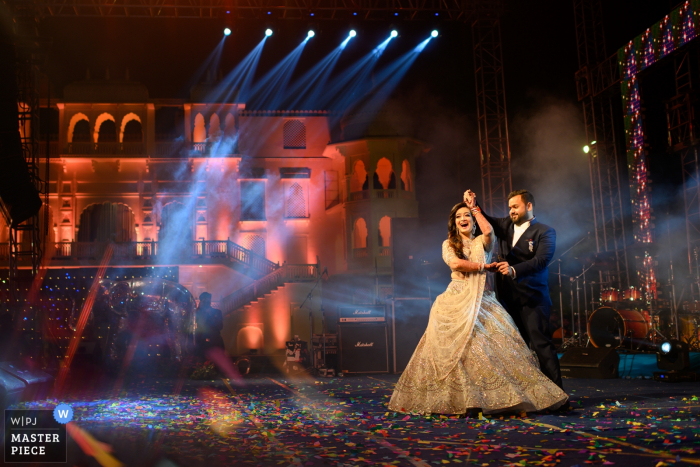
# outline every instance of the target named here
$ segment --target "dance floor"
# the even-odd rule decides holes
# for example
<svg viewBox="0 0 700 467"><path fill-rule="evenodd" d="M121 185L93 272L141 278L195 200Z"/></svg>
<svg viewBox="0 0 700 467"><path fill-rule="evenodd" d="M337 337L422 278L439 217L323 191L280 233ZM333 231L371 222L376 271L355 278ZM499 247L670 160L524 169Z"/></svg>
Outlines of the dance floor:
<svg viewBox="0 0 700 467"><path fill-rule="evenodd" d="M489 465L555 465L568 466L592 464L629 466L700 465L700 383L669 384L640 379L592 380L570 379L564 381L576 411L568 414L532 414L513 416L477 416L473 418L395 414L385 409L398 375L352 376L341 378L288 377L280 374L256 375L237 380L221 379L198 381L152 376L133 376L122 384L116 396L104 390L115 382L91 380L73 386L72 393L59 401L71 403L75 413L74 423L111 448L114 456L127 466L163 466L296 465L384 465L427 466L448 464ZM100 465L70 441L68 466ZM57 401L21 404L33 407L53 407Z"/></svg>

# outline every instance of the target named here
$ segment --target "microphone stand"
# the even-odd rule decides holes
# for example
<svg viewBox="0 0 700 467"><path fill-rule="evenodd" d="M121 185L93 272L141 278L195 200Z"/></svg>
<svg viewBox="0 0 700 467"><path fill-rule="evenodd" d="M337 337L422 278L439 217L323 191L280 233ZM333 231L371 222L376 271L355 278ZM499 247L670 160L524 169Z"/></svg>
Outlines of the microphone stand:
<svg viewBox="0 0 700 467"><path fill-rule="evenodd" d="M551 262L558 261L558 273L559 291L560 317L562 341L562 348L566 348L568 344L564 337L564 319L563 306L562 283L562 276L571 277L562 274L561 269L561 258L564 256L574 248L585 240L589 238L591 232L587 232L587 234L565 251L556 259ZM574 339L573 300L573 290L572 292L572 319L571 323L572 331L572 344Z"/></svg>

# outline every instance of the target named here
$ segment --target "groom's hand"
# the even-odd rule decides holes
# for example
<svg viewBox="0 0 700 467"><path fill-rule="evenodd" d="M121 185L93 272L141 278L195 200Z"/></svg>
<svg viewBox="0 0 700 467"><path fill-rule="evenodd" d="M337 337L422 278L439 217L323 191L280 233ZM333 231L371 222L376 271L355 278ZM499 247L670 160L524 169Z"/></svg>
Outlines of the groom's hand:
<svg viewBox="0 0 700 467"><path fill-rule="evenodd" d="M498 271L499 272L504 275L513 277L512 276L512 270L510 266L507 262L499 262L495 264Z"/></svg>

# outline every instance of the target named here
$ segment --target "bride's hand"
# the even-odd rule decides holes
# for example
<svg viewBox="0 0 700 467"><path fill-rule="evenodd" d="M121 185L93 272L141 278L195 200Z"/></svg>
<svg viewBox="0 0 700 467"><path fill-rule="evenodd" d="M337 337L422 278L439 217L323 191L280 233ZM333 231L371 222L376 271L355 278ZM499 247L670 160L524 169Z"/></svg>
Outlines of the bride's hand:
<svg viewBox="0 0 700 467"><path fill-rule="evenodd" d="M469 189L464 192L463 199L464 201L470 209L476 206L476 195Z"/></svg>

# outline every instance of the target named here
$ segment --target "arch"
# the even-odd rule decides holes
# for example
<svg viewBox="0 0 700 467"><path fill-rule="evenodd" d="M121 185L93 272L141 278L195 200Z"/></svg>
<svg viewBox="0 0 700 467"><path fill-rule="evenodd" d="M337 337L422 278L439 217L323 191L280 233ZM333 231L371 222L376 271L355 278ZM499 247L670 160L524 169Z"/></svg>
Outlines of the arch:
<svg viewBox="0 0 700 467"><path fill-rule="evenodd" d="M92 139L89 122L86 120L79 120L76 124L73 130L73 143L91 143Z"/></svg>
<svg viewBox="0 0 700 467"><path fill-rule="evenodd" d="M88 205L81 213L80 218L78 236L78 242L84 242L105 241L126 242L133 241L136 237L134 215L130 207L122 203L106 202Z"/></svg>
<svg viewBox="0 0 700 467"><path fill-rule="evenodd" d="M73 139L74 135L74 131L76 124L80 121L84 121L88 123L88 139L89 137L89 118L85 114L78 112L72 116L69 125L67 137L67 142L70 143L74 142ZM90 142L89 138L88 140L84 142Z"/></svg>
<svg viewBox="0 0 700 467"><path fill-rule="evenodd" d="M410 165L407 159L404 159L402 163L402 170L401 177L402 189L406 191L413 192L413 180Z"/></svg>
<svg viewBox="0 0 700 467"><path fill-rule="evenodd" d="M248 235L244 236L241 243L244 248L248 249L261 256L265 257L266 253L266 243L263 237L253 234Z"/></svg>
<svg viewBox="0 0 700 467"><path fill-rule="evenodd" d="M356 219L353 228L353 249L362 249L367 248L367 238L368 232L366 223L364 219L360 217Z"/></svg>
<svg viewBox="0 0 700 467"><path fill-rule="evenodd" d="M208 135L208 140L213 142L217 142L221 139L222 133L220 122L220 120L217 114L212 114L210 118Z"/></svg>
<svg viewBox="0 0 700 467"><path fill-rule="evenodd" d="M126 115L122 118L121 124L119 138L120 143L124 142L125 132L127 128L127 124L134 122L138 122L138 127L132 124L128 127L130 131L126 131L127 137L127 142L143 142L143 134L142 130L143 124L140 118L137 114L131 112ZM136 128L138 128L138 133L140 136L137 140L135 136L133 140L130 136L136 134Z"/></svg>
<svg viewBox="0 0 700 467"><path fill-rule="evenodd" d="M237 355L248 355L251 350L257 350L262 353L264 342L263 332L259 327L252 325L245 325L237 333L236 339Z"/></svg>
<svg viewBox="0 0 700 467"><path fill-rule="evenodd" d="M125 125L125 129L122 131L121 138L122 143L143 143L143 131L141 123L136 120L131 120Z"/></svg>
<svg viewBox="0 0 700 467"><path fill-rule="evenodd" d="M379 236L380 246L387 247L391 246L391 220L389 216L383 216L379 222Z"/></svg>
<svg viewBox="0 0 700 467"><path fill-rule="evenodd" d="M368 173L362 160L360 160L355 163L353 167L353 171L351 179L351 192L356 192L368 189L367 184L368 186Z"/></svg>
<svg viewBox="0 0 700 467"><path fill-rule="evenodd" d="M381 189L390 189L391 185L392 177L394 180L394 186L395 184L395 178L392 163L385 157L383 157L377 162L376 173L378 180L381 185Z"/></svg>
<svg viewBox="0 0 700 467"><path fill-rule="evenodd" d="M200 112L195 116L194 123L194 127L192 135L194 143L202 143L206 141L206 131L204 118Z"/></svg>
<svg viewBox="0 0 700 467"><path fill-rule="evenodd" d="M114 117L106 112L99 115L96 120L95 123L93 138L95 143L100 142L101 137L104 138L103 142L115 142L106 140L106 135L102 136L100 131L103 123L106 121L111 121L114 126L115 131L114 134L114 139L116 142L116 122Z"/></svg>
<svg viewBox="0 0 700 467"><path fill-rule="evenodd" d="M237 132L235 125L235 117L230 113L228 113L225 118L224 125L225 123L224 132L224 138L236 138Z"/></svg>
<svg viewBox="0 0 700 467"><path fill-rule="evenodd" d="M298 183L294 183L289 187L286 202L286 210L285 217L292 218L307 218L306 205L306 199L304 189Z"/></svg>

